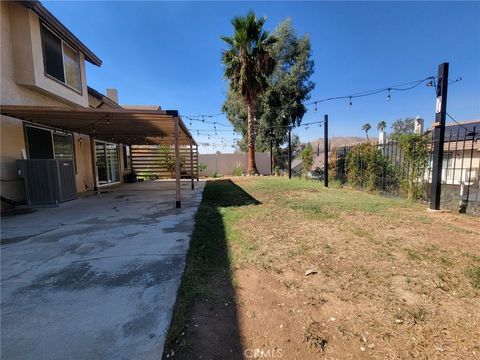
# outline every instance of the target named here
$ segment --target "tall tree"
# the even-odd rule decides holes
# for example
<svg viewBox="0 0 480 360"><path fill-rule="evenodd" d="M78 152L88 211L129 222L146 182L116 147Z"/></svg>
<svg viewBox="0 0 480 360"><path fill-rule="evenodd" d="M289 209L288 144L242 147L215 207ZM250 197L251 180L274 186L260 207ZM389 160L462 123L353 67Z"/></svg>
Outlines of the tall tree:
<svg viewBox="0 0 480 360"><path fill-rule="evenodd" d="M362 130L365 132L367 139L368 142L369 140L368 132L371 128L371 125L368 123L367 123L362 126Z"/></svg>
<svg viewBox="0 0 480 360"><path fill-rule="evenodd" d="M308 36L297 36L289 18L278 25L272 34L277 40L272 47L272 51L276 66L273 72L267 79L268 86L258 99L255 111L256 115L256 149L263 151L268 151L272 140L274 148L277 153L281 152L280 145L286 142L288 133L288 127L299 126L306 111L303 102L310 98L310 94L315 85L310 79L314 71L314 62L311 57L311 45ZM238 145L241 150L247 150L246 133L247 133L246 120L247 114L244 103L236 93L229 91L222 110L227 113L227 117L234 126L236 131L243 134L243 138Z"/></svg>
<svg viewBox="0 0 480 360"><path fill-rule="evenodd" d="M271 52L272 45L276 42L276 38L263 29L266 18L258 18L251 10L245 17L233 17L232 24L234 28L234 35L231 37L223 36L220 38L229 45L229 49L223 52L222 60L224 65L224 77L229 80L229 86L230 90L242 99L246 107L248 152L247 161L247 173L251 175L258 173L255 161L255 107L258 97L268 86L267 79L272 73L275 67L275 62Z"/></svg>

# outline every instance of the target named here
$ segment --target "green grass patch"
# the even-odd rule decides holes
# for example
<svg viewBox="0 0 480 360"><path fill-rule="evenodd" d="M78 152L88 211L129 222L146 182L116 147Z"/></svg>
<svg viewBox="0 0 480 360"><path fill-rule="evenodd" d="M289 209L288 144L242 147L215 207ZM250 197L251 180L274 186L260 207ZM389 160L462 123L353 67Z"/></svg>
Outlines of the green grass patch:
<svg viewBox="0 0 480 360"><path fill-rule="evenodd" d="M465 270L465 275L468 277L473 288L480 290L480 266L474 266L472 265Z"/></svg>
<svg viewBox="0 0 480 360"><path fill-rule="evenodd" d="M226 283L233 287L229 250L227 244L227 234L230 230L229 239L232 235L230 229L233 224L241 218L240 213L235 211L238 207L260 204L242 189L229 180L207 181L203 194L202 200L195 217L195 228L193 232L184 272L179 290L175 307L166 341L166 347L171 347L183 331L186 323L186 316L189 308L197 298L218 301L223 295L216 293L216 285L220 282Z"/></svg>

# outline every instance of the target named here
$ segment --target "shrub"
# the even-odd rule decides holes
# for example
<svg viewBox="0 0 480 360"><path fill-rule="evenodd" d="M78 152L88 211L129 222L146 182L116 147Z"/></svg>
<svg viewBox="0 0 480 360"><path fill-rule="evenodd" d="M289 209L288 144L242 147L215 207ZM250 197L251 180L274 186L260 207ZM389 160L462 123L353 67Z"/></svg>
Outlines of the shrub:
<svg viewBox="0 0 480 360"><path fill-rule="evenodd" d="M424 135L418 134L403 134L398 136L398 141L402 150L404 165L404 171L401 177L400 186L403 193L411 200L417 200L421 198L424 192L424 182L423 175L427 166L428 156L427 139Z"/></svg>
<svg viewBox="0 0 480 360"><path fill-rule="evenodd" d="M345 159L346 178L350 185L359 188L363 188L368 191L383 190L388 186L391 190L398 187L398 177L388 158L382 154L381 150L374 145L364 143L352 147L347 153Z"/></svg>
<svg viewBox="0 0 480 360"><path fill-rule="evenodd" d="M312 146L309 142L302 151L301 154L301 158L303 162L303 174L306 178L310 170L313 164L313 151Z"/></svg>

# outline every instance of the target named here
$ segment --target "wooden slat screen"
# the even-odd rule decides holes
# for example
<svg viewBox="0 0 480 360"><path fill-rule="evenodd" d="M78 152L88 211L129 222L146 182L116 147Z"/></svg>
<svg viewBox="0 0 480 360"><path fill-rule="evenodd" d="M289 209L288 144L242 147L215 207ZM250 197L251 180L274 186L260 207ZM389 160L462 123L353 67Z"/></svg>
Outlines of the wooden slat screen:
<svg viewBox="0 0 480 360"><path fill-rule="evenodd" d="M172 145L157 146L159 145L132 145L131 149L132 153L132 166L138 177L143 178L175 178L175 170L169 171L166 164L171 163L175 164L175 147ZM190 180L193 166L193 177L198 179L198 147L193 144L193 163L191 163L190 154L190 145L180 145L181 173L181 178Z"/></svg>

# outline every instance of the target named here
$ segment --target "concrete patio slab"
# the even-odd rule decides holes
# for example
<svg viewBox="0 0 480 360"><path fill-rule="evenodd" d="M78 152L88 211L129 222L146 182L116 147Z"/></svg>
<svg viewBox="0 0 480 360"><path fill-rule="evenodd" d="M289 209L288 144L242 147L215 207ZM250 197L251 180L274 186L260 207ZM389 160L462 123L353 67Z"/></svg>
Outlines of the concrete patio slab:
<svg viewBox="0 0 480 360"><path fill-rule="evenodd" d="M83 197L55 208L41 208L32 213L2 219L1 274L1 358L9 359L160 359L183 271L191 234L194 226L194 216L200 202L204 182L195 182L196 189L191 191L189 182L182 182L182 209L175 209L175 183L158 181L123 185L98 195Z"/></svg>

